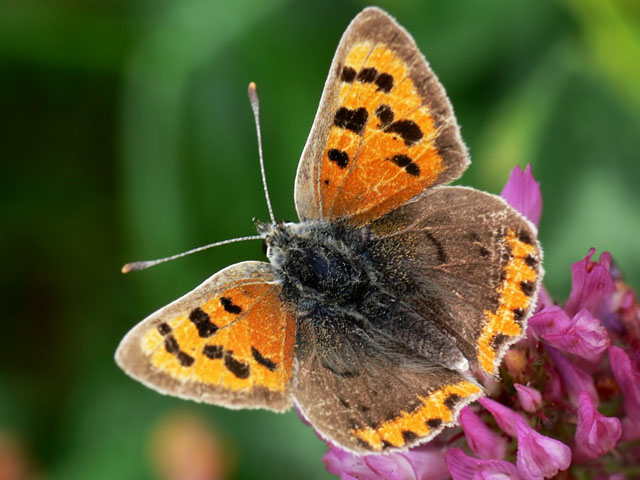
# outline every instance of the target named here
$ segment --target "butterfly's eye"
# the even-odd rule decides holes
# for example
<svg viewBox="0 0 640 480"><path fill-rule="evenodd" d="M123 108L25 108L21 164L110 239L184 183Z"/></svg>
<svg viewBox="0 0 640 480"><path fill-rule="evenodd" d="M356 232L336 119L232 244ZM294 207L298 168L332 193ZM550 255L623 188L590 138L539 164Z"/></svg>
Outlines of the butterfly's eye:
<svg viewBox="0 0 640 480"><path fill-rule="evenodd" d="M266 239L263 239L262 242L262 249L265 256L267 255L268 246L267 243Z"/></svg>

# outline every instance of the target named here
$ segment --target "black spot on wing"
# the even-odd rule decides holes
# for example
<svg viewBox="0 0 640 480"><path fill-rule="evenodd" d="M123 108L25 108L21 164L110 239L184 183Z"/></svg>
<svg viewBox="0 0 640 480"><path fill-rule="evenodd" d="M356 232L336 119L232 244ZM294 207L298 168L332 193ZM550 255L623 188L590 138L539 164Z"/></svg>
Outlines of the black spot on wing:
<svg viewBox="0 0 640 480"><path fill-rule="evenodd" d="M163 336L165 336L171 333L172 331L171 327L166 323L164 322L160 324L157 327L158 332Z"/></svg>
<svg viewBox="0 0 640 480"><path fill-rule="evenodd" d="M406 146L410 146L416 143L422 139L423 134L419 126L411 120L400 120L394 122L385 128L384 132L395 133L401 136Z"/></svg>
<svg viewBox="0 0 640 480"><path fill-rule="evenodd" d="M179 344L173 335L168 335L165 339L164 343L165 349L168 353L173 354L177 354L180 350Z"/></svg>
<svg viewBox="0 0 640 480"><path fill-rule="evenodd" d="M419 176L420 174L420 169L418 165L413 162L406 167L405 166L405 170L409 175L414 176Z"/></svg>
<svg viewBox="0 0 640 480"><path fill-rule="evenodd" d="M392 90L394 82L393 77L389 74L385 73L381 73L375 81L376 85L378 86L377 90L382 92L388 93Z"/></svg>
<svg viewBox="0 0 640 480"><path fill-rule="evenodd" d="M529 256L525 257L525 262L527 265L533 269L534 269L537 267L538 263L537 259L533 256L531 255L527 255Z"/></svg>
<svg viewBox="0 0 640 480"><path fill-rule="evenodd" d="M337 111L334 117L334 125L338 127L352 131L357 134L361 134L368 119L368 111L363 107L352 110L345 107L340 107Z"/></svg>
<svg viewBox="0 0 640 480"><path fill-rule="evenodd" d="M381 123L376 127L379 129L385 128L392 123L394 119L394 115L393 111L389 105L382 104L376 109L375 114L379 119Z"/></svg>
<svg viewBox="0 0 640 480"><path fill-rule="evenodd" d="M223 357L224 350L222 346L218 345L206 345L203 349L202 353L208 358L211 359L219 359Z"/></svg>
<svg viewBox="0 0 640 480"><path fill-rule="evenodd" d="M349 66L344 66L342 70L341 78L343 82L351 83L353 82L356 76L356 70Z"/></svg>
<svg viewBox="0 0 640 480"><path fill-rule="evenodd" d="M530 297L532 296L535 289L535 284L531 282L527 281L524 281L520 283L520 288L525 295Z"/></svg>
<svg viewBox="0 0 640 480"><path fill-rule="evenodd" d="M245 379L249 377L250 371L250 366L243 362L239 361L233 357L233 351L226 351L224 357L224 364L227 369L236 377L241 379Z"/></svg>
<svg viewBox="0 0 640 480"><path fill-rule="evenodd" d="M499 350L509 338L509 337L503 334L497 333L499 334L494 335L494 336L491 341L491 348L495 351Z"/></svg>
<svg viewBox="0 0 640 480"><path fill-rule="evenodd" d="M433 418L426 421L427 426L431 429L435 429L439 428L442 423L442 420L438 418Z"/></svg>
<svg viewBox="0 0 640 480"><path fill-rule="evenodd" d="M484 258L488 257L490 255L490 251L485 247L484 246L480 246L479 249L480 256Z"/></svg>
<svg viewBox="0 0 640 480"><path fill-rule="evenodd" d="M358 437L357 436L356 440L359 445L364 449L366 450L373 451L373 449L371 445L365 441Z"/></svg>
<svg viewBox="0 0 640 480"><path fill-rule="evenodd" d="M518 323L522 321L524 318L526 314L525 310L519 308L513 310L514 317L514 321L518 322Z"/></svg>
<svg viewBox="0 0 640 480"><path fill-rule="evenodd" d="M198 333L201 338L206 338L210 337L216 333L218 329L217 325L211 322L209 315L200 308L196 308L189 313L189 318L198 330Z"/></svg>
<svg viewBox="0 0 640 480"><path fill-rule="evenodd" d="M460 396L456 394L450 394L445 400L444 402L445 406L451 410L453 410L453 409L457 403L461 400Z"/></svg>
<svg viewBox="0 0 640 480"><path fill-rule="evenodd" d="M412 176L419 176L420 172L419 166L413 162L411 158L403 154L399 154L401 155L396 155L389 159L391 162L404 169L406 173Z"/></svg>
<svg viewBox="0 0 640 480"><path fill-rule="evenodd" d="M226 311L233 314L238 314L242 312L242 308L238 305L233 304L232 300L230 298L226 297L220 297L220 302L224 309Z"/></svg>
<svg viewBox="0 0 640 480"><path fill-rule="evenodd" d="M418 436L415 432L408 430L404 430L401 432L406 445L407 443L411 443L417 440Z"/></svg>
<svg viewBox="0 0 640 480"><path fill-rule="evenodd" d="M357 80L363 83L373 83L376 79L378 75L378 71L374 68L364 68L357 74Z"/></svg>
<svg viewBox="0 0 640 480"><path fill-rule="evenodd" d="M190 367L194 362L194 358L186 353L182 351L179 351L176 356L176 357L181 365L185 367Z"/></svg>
<svg viewBox="0 0 640 480"><path fill-rule="evenodd" d="M194 362L194 358L181 350L179 345L177 341L173 335L169 334L170 335L165 336L164 346L166 351L170 354L175 355L178 361L182 366L187 367L191 366Z"/></svg>
<svg viewBox="0 0 640 480"><path fill-rule="evenodd" d="M533 245L533 241L531 237L528 232L527 232L523 230L518 233L518 239L522 242L531 245Z"/></svg>
<svg viewBox="0 0 640 480"><path fill-rule="evenodd" d="M347 166L349 161L349 157L347 153L343 151L336 149L330 149L327 154L329 160L335 163L339 168L343 169Z"/></svg>
<svg viewBox="0 0 640 480"><path fill-rule="evenodd" d="M273 371L277 368L277 364L271 360L263 356L259 350L252 346L251 348L253 356L257 363L267 368L268 370Z"/></svg>

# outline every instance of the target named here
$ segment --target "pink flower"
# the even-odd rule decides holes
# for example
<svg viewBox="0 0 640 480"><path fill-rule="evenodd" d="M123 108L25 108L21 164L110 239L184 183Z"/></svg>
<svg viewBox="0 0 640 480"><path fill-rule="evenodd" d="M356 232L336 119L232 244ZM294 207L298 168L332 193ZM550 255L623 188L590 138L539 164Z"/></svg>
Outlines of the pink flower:
<svg viewBox="0 0 640 480"><path fill-rule="evenodd" d="M575 446L574 453L577 461L581 461L600 457L615 447L622 434L622 428L620 420L614 417L607 417L598 412L590 398L586 392L582 392L579 397L579 401L578 422L575 437Z"/></svg>
<svg viewBox="0 0 640 480"><path fill-rule="evenodd" d="M586 308L594 314L597 314L598 307L607 295L615 292L615 284L609 272L611 261L611 256L609 252L603 252L600 256L599 262L592 262L591 259L595 252L595 248L591 248L585 258L581 261L577 262L572 265L572 287L570 296L565 305L565 309L568 314L572 316L576 314L580 309Z"/></svg>
<svg viewBox="0 0 640 480"><path fill-rule="evenodd" d="M446 462L453 480L519 480L522 479L515 465L509 462L502 460L482 460L468 456L459 448L449 449L446 455Z"/></svg>
<svg viewBox="0 0 640 480"><path fill-rule="evenodd" d="M519 402L523 409L528 412L534 412L538 410L542 405L542 397L539 391L533 388L522 385L518 383L514 383L514 386L517 392Z"/></svg>
<svg viewBox="0 0 640 480"><path fill-rule="evenodd" d="M623 406L626 417L622 422L623 431L622 440L625 441L635 440L640 438L640 373L631 360L625 351L618 347L612 346L609 350L610 365L617 383L621 390L623 395Z"/></svg>
<svg viewBox="0 0 640 480"><path fill-rule="evenodd" d="M541 218L542 206L542 198L539 184L534 178L531 172L531 165L527 165L524 173L519 166L514 167L511 171L509 178L500 195L513 207L537 226Z"/></svg>
<svg viewBox="0 0 640 480"><path fill-rule="evenodd" d="M506 439L492 430L472 411L470 407L464 407L461 411L458 419L464 431L467 442L472 450L478 457L488 459L502 459L506 455L507 443Z"/></svg>
<svg viewBox="0 0 640 480"><path fill-rule="evenodd" d="M573 405L578 406L578 398L581 392L587 392L595 405L599 404L599 399L595 387L592 376L588 374L566 358L564 355L552 347L547 346L546 350L552 359L556 367L561 378L564 389L568 394L569 398Z"/></svg>
<svg viewBox="0 0 640 480"><path fill-rule="evenodd" d="M517 437L516 420L518 419L522 419L519 414L507 407L493 400L486 397L483 397L478 400L480 404L490 412L496 421L499 427L508 435L512 437Z"/></svg>
<svg viewBox="0 0 640 480"><path fill-rule="evenodd" d="M570 296L564 307L554 301L542 285L533 317L528 322L527 336L507 350L501 370L502 379L483 376L482 381L490 398L483 397L478 401L492 416L495 422L471 407L462 408L458 418L459 427L447 430L427 444L406 451L388 454L359 456L344 451L330 444L324 459L329 471L347 480L400 479L506 480L511 479L542 480L574 467L569 473L570 477L589 475L599 480L623 480L634 476L640 456L640 446L628 442L640 439L640 310L635 291L624 283L608 252L601 253L599 261L592 261L595 250L591 249L585 257L572 265L572 286ZM516 166L501 195L536 226L540 219L542 203L539 187L528 165L525 171ZM515 464L505 460L517 444ZM598 412L600 402L608 417Z"/></svg>
<svg viewBox="0 0 640 480"><path fill-rule="evenodd" d="M544 309L532 316L529 320L528 325L535 336L541 339L545 335L560 332L569 328L571 323L569 317L560 306L551 306Z"/></svg>
<svg viewBox="0 0 640 480"><path fill-rule="evenodd" d="M343 480L374 480L383 478L390 480L421 480L427 478L435 480L445 480L450 478L442 449L438 442L434 441L414 448L405 452L396 452L386 455L370 455L360 456L345 451L331 444L329 450L325 455L323 459L327 470L331 473L338 476Z"/></svg>
<svg viewBox="0 0 640 480"><path fill-rule="evenodd" d="M518 418L516 426L518 443L517 460L516 464L519 472L523 479L528 480L537 480L554 476L560 471L568 469L571 463L571 451L569 447L562 442L540 434L530 427L528 423L521 418Z"/></svg>
<svg viewBox="0 0 640 480"><path fill-rule="evenodd" d="M609 345L609 337L605 328L601 325L599 320L592 315L588 310L584 309L578 312L572 319L567 322L563 319L557 322L558 326L561 322L564 326L554 331L549 331L541 335L542 340L546 343L560 350L577 356L587 361L589 365L596 366L600 363ZM567 315L557 311L558 316Z"/></svg>
<svg viewBox="0 0 640 480"><path fill-rule="evenodd" d="M546 372L547 376L547 380L545 384L544 392L545 398L557 403L561 403L565 394L561 379L556 369L551 366L548 366Z"/></svg>

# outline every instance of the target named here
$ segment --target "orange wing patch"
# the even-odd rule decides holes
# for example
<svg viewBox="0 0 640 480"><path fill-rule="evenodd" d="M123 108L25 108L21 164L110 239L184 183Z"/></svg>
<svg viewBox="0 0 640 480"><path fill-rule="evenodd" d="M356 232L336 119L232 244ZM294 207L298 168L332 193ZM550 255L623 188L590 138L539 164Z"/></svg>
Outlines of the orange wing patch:
<svg viewBox="0 0 640 480"><path fill-rule="evenodd" d="M237 391L260 385L272 391L284 392L292 373L295 325L272 290L279 287L262 283L234 287L215 298L211 298L192 310L187 315L179 316L161 323L142 338L142 348L156 369L182 381L193 381Z"/></svg>
<svg viewBox="0 0 640 480"><path fill-rule="evenodd" d="M523 327L518 321L523 318L530 307L538 278L538 252L536 247L530 240L519 238L513 230L509 230L506 237L506 243L510 251L510 257L503 269L505 277L499 292L498 308L496 312L485 310L484 315L487 322L478 341L478 362L482 369L489 374L495 374L497 369L497 356L502 346L509 337L520 337L523 333Z"/></svg>
<svg viewBox="0 0 640 480"><path fill-rule="evenodd" d="M408 443L407 438L427 437L440 431L444 425L454 421L454 410L456 406L465 404L482 394L481 388L475 384L467 381L463 381L456 384L445 386L426 397L418 397L423 404L413 412L403 412L396 418L389 420L374 428L368 427L350 431L353 435L368 444L373 450L380 451L384 448L400 448Z"/></svg>
<svg viewBox="0 0 640 480"><path fill-rule="evenodd" d="M365 42L357 44L350 50L342 67L340 90L323 158L315 177L318 183L323 218L351 217L355 224L364 223L407 201L427 187L435 183L444 166L436 145L437 130L434 119L410 76L408 67L396 52L384 45Z"/></svg>

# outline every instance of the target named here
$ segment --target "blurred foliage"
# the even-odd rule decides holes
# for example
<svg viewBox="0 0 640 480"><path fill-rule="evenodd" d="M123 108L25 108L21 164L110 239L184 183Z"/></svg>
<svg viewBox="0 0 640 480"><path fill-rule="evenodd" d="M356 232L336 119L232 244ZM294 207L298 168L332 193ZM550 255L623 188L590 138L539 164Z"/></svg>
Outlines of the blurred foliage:
<svg viewBox="0 0 640 480"><path fill-rule="evenodd" d="M1 0L0 7L1 174L0 183L3 316L0 356L0 436L17 439L16 461L41 478L82 479L154 479L154 436L178 409L201 420L233 478L324 478L323 443L291 412L283 416L257 411L230 411L163 397L127 378L111 360L119 339L137 320L194 287L213 272L233 262L262 256L258 241L224 247L123 278L118 271L124 261L161 256L213 241L252 233L251 217L268 218L260 183L254 127L246 95L248 81L256 81L260 89L267 174L277 218L294 219L293 186L296 165L310 127L332 55L342 31L365 3L238 0L233 2L148 0L75 2L70 0ZM640 204L638 195L640 136L640 9L636 0L478 1L401 0L381 2L411 32L449 92L474 162L461 183L498 193L513 165L530 163L542 186L545 204L540 232L546 256L547 286L556 298L564 299L569 289L570 263L582 258L590 246L610 250L630 283L640 287Z"/></svg>

